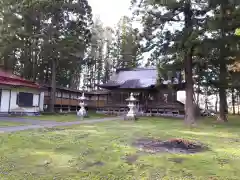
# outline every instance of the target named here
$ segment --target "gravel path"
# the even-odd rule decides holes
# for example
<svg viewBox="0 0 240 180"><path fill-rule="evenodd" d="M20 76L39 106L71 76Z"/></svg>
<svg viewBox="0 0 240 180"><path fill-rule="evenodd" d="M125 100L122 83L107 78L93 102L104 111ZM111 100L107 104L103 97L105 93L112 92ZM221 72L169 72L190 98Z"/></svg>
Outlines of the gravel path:
<svg viewBox="0 0 240 180"><path fill-rule="evenodd" d="M46 128L51 128L61 126L69 126L83 124L89 124L101 122L111 121L115 120L119 120L122 118L118 117L104 118L100 119L82 120L71 122L63 122L47 121L35 120L20 118L2 117L0 117L0 121L2 120L6 121L15 122L26 123L31 125L14 126L6 127L0 127L0 133L7 133L20 131L33 129Z"/></svg>

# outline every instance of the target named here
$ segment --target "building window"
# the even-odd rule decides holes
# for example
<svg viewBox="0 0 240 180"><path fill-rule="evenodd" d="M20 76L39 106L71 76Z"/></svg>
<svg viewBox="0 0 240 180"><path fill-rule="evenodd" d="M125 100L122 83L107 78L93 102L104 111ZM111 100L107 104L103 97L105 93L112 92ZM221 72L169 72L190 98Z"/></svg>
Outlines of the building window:
<svg viewBox="0 0 240 180"><path fill-rule="evenodd" d="M17 100L16 104L21 107L32 107L33 105L33 93L30 93L20 92L17 94L17 98L16 102Z"/></svg>
<svg viewBox="0 0 240 180"><path fill-rule="evenodd" d="M69 98L69 94L67 93L63 93L63 98Z"/></svg>
<svg viewBox="0 0 240 180"><path fill-rule="evenodd" d="M57 92L57 97L60 98L61 98L61 92Z"/></svg>
<svg viewBox="0 0 240 180"><path fill-rule="evenodd" d="M76 94L74 94L76 93L72 94L72 99L76 99Z"/></svg>

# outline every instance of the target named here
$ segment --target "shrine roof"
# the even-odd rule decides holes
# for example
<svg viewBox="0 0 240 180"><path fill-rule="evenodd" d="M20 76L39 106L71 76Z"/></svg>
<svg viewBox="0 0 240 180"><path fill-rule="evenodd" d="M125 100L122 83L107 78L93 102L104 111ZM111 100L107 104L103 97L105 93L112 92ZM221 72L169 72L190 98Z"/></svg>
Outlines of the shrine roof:
<svg viewBox="0 0 240 180"><path fill-rule="evenodd" d="M155 87L156 83L157 85L158 76L158 72L156 68L135 68L133 69L120 69L116 70L116 73L114 73L108 82L104 84L98 84L99 87L109 89L113 88L132 89L138 89ZM163 79L162 84L168 84L173 81L168 80L164 80ZM173 84L179 84L178 81L174 81Z"/></svg>
<svg viewBox="0 0 240 180"><path fill-rule="evenodd" d="M103 90L94 90L87 92L86 93L86 94L91 95L105 95L109 94L110 91L108 90L101 89Z"/></svg>
<svg viewBox="0 0 240 180"><path fill-rule="evenodd" d="M69 92L72 93L83 93L83 91L78 89L70 88L59 86L57 86L56 89L57 91L69 93ZM90 91L84 91L85 95L104 95L109 93L109 91L107 90L92 90ZM42 85L42 86L47 89L48 88L49 88L49 92L51 87L51 86L47 84L46 84Z"/></svg>
<svg viewBox="0 0 240 180"><path fill-rule="evenodd" d="M82 93L82 91L77 89L69 88L60 86L56 86L56 90L62 91L73 92L78 93ZM48 84L43 84L42 86L45 88L49 88L50 90L51 86Z"/></svg>

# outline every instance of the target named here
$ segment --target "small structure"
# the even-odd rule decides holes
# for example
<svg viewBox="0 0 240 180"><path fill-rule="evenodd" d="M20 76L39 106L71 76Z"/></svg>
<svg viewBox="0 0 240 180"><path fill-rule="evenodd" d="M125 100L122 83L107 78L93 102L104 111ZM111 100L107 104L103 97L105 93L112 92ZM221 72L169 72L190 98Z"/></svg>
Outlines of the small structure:
<svg viewBox="0 0 240 180"><path fill-rule="evenodd" d="M129 98L125 100L130 103L128 104L129 110L125 117L125 120L135 120L137 119L136 114L136 107L135 103L137 100L133 95L133 93L131 93Z"/></svg>
<svg viewBox="0 0 240 180"><path fill-rule="evenodd" d="M81 97L82 91L75 89L68 88L62 87L56 87L55 101L54 106L54 110L57 112L69 112L69 110L72 112L76 112L78 111L79 103L79 98ZM51 95L51 86L44 84L46 85L41 85L43 86L45 91L44 95L44 104L46 107L50 105ZM45 109L46 112L49 109Z"/></svg>
<svg viewBox="0 0 240 180"><path fill-rule="evenodd" d="M82 95L83 91L81 90L68 88L64 87L59 87L59 85L56 89L55 101L54 108L56 112L69 112L69 110L72 112L78 112L79 106L79 99ZM96 90L94 91L86 91L85 90L84 95L86 98L85 103L88 105L84 107L86 108L96 110L97 108L104 107L107 101L107 96L108 98L109 91L105 90ZM50 86L45 84L46 85L42 85L44 88L44 105L45 107L49 106L50 102L51 88ZM45 108L45 112L49 109Z"/></svg>
<svg viewBox="0 0 240 180"><path fill-rule="evenodd" d="M0 114L3 115L13 114L22 115L35 115L40 113L44 108L44 93L39 84L36 83L22 78L11 73L1 70L0 71Z"/></svg>
<svg viewBox="0 0 240 180"><path fill-rule="evenodd" d="M101 89L97 90L93 90L88 92L85 92L85 96L86 95L88 99L87 104L88 104L88 108L90 108L96 110L105 106L107 102L108 96L110 92L109 90Z"/></svg>
<svg viewBox="0 0 240 180"><path fill-rule="evenodd" d="M82 118L88 115L87 114L85 107L86 104L85 103L86 98L83 92L82 95L79 99L80 101L79 106L80 104L80 109L77 113L77 115L81 117Z"/></svg>

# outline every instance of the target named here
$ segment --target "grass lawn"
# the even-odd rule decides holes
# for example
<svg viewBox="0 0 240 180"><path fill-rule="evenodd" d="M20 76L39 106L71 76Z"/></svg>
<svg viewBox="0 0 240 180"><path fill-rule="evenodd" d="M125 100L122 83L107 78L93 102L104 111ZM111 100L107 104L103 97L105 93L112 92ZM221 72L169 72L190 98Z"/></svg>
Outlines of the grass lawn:
<svg viewBox="0 0 240 180"><path fill-rule="evenodd" d="M77 121L81 118L76 115L71 113L72 114L68 114L62 115L64 114L50 115L33 116L28 116L24 117L24 118L40 120L54 121L61 122L66 122ZM110 116L102 114L98 114L94 112L90 111L89 113L89 117L86 117L85 120L97 119L102 118L110 117Z"/></svg>
<svg viewBox="0 0 240 180"><path fill-rule="evenodd" d="M6 120L7 121L4 121L0 120L0 127L4 127L13 126L18 126L25 125L27 124L16 122L10 122Z"/></svg>
<svg viewBox="0 0 240 180"><path fill-rule="evenodd" d="M33 131L19 132L11 134L5 134L1 135L0 157L0 179L22 179L35 180L44 179L48 180L53 179L60 180L98 180L103 179L116 180L158 180L163 179L170 180L209 180L235 180L240 179L240 121L238 116L226 124L214 124L210 119L198 124L196 128L188 128L184 126L181 120L154 118L144 118L136 122L119 121L90 124L52 129L41 129ZM155 154L144 153L132 145L137 138L157 138L162 140L166 140L170 138L182 138L200 141L210 147L209 151L189 155L183 154L174 154L163 152Z"/></svg>

